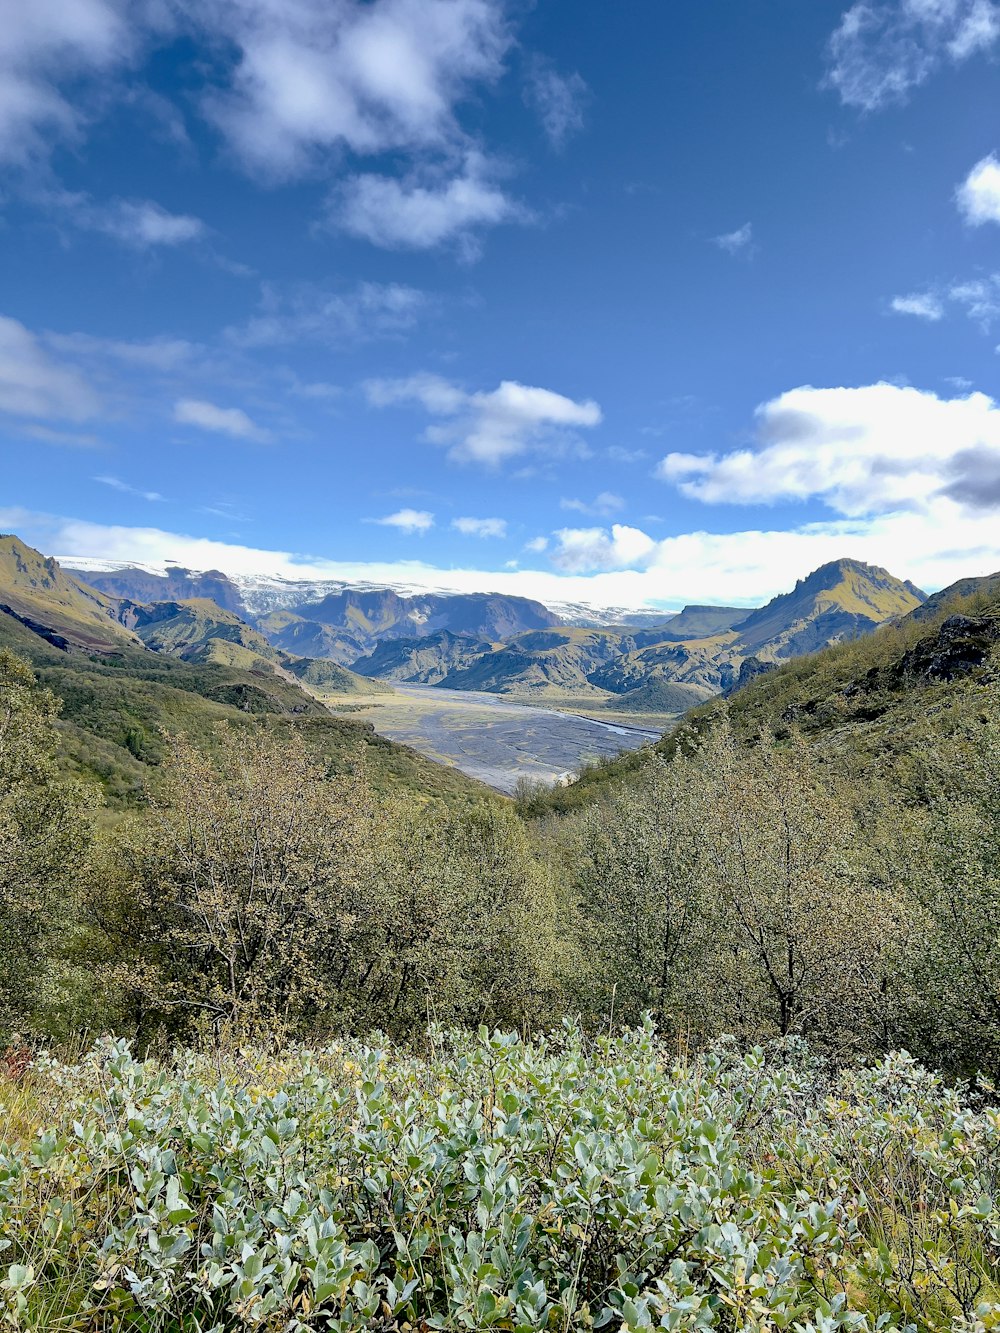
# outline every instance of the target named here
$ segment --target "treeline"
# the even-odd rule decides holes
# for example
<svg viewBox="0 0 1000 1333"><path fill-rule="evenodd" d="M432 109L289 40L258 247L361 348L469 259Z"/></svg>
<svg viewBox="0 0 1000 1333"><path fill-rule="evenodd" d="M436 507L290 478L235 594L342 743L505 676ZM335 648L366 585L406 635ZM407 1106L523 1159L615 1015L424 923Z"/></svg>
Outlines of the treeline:
<svg viewBox="0 0 1000 1333"><path fill-rule="evenodd" d="M727 1032L749 1041L800 1035L841 1058L901 1048L951 1072L1000 1071L1000 716L986 694L892 765L863 764L789 737L735 737L722 705L687 728L672 757L659 756L582 811L525 823L511 804L492 799L461 807L378 791L366 776L363 752L335 771L308 746L308 727L220 726L212 747L169 737L145 808L115 820L58 768L57 702L16 656L0 652L0 1035L59 1039L109 1030L147 1044L382 1031L406 1041L432 1021L538 1029L574 1012L596 1028L635 1023L648 1010L677 1043L695 1048Z"/></svg>

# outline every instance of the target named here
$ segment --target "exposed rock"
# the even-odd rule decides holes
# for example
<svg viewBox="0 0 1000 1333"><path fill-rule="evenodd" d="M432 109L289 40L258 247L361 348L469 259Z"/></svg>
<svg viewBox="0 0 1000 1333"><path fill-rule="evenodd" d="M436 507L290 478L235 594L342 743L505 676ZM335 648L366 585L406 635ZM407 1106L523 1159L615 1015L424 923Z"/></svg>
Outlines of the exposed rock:
<svg viewBox="0 0 1000 1333"><path fill-rule="evenodd" d="M936 681L947 681L966 674L984 665L993 647L1000 639L1000 616L973 617L954 615L945 620L936 633L920 641L905 653L892 673L899 678L914 677Z"/></svg>
<svg viewBox="0 0 1000 1333"><path fill-rule="evenodd" d="M723 690L724 695L728 697L758 677L775 670L779 664L773 661L764 661L754 655L750 655L741 662L738 673L734 681Z"/></svg>

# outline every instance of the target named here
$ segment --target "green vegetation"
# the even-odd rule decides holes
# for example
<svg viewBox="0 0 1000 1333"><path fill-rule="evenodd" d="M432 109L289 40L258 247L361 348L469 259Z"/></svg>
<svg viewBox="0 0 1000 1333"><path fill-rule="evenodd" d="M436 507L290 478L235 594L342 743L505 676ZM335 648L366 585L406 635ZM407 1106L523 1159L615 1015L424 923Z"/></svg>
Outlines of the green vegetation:
<svg viewBox="0 0 1000 1333"><path fill-rule="evenodd" d="M738 1055L727 1046L697 1058L680 1058L649 1029L591 1043L569 1025L558 1036L531 1042L483 1028L478 1039L432 1027L427 1055L351 1041L311 1051L291 1046L274 1055L249 1047L218 1058L185 1053L168 1062L136 1061L124 1044L104 1040L77 1066L42 1061L20 1080L0 1078L0 1208L4 1221L0 1309L12 1328L130 1330L389 1330L786 1329L963 1333L996 1328L1000 1317L1000 1211L994 1194L1000 1146L1000 1113L965 1089L949 1090L905 1056L837 1074L796 1046Z"/></svg>
<svg viewBox="0 0 1000 1333"><path fill-rule="evenodd" d="M116 640L91 653L60 647L12 613L0 618L0 1319L13 1329L164 1333L301 1330L720 1328L977 1333L1000 1326L1000 1117L991 1083L1000 1073L1000 603L990 582L960 590L883 631L786 664L688 715L657 747L588 769L568 787L505 799L329 713L287 670L185 659ZM560 651L591 632L532 630L538 651ZM164 617L200 657L200 619ZM91 1053L55 1061L38 1055L44 1044ZM236 620L231 647L252 653ZM72 590L52 584L63 615Z"/></svg>

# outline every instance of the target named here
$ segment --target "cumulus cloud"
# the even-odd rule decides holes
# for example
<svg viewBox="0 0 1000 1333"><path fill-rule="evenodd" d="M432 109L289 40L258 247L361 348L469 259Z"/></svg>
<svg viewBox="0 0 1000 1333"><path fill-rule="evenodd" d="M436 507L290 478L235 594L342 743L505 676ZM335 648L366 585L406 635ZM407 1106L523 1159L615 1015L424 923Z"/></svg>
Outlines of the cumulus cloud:
<svg viewBox="0 0 1000 1333"><path fill-rule="evenodd" d="M991 154L977 162L956 192L956 201L960 211L970 225L978 226L988 222L1000 223L1000 164L995 155Z"/></svg>
<svg viewBox="0 0 1000 1333"><path fill-rule="evenodd" d="M458 517L452 520L451 527L464 535L482 538L505 538L507 534L507 523L505 519L494 518Z"/></svg>
<svg viewBox="0 0 1000 1333"><path fill-rule="evenodd" d="M914 293L893 298L891 302L891 309L896 313L908 315L932 322L940 320L944 314L944 309L941 299L932 293Z"/></svg>
<svg viewBox="0 0 1000 1333"><path fill-rule="evenodd" d="M56 360L41 344L37 336L15 319L0 316L0 411L19 416L73 420L83 420L97 415L100 405L99 397L78 369Z"/></svg>
<svg viewBox="0 0 1000 1333"><path fill-rule="evenodd" d="M404 179L368 173L349 177L334 195L329 214L330 224L380 247L391 249L430 249L453 241L458 242L466 259L478 255L477 231L483 227L528 219L528 212L508 196L491 177L485 160L480 153L469 153L459 174L436 174L429 180L419 176Z"/></svg>
<svg viewBox="0 0 1000 1333"><path fill-rule="evenodd" d="M304 341L336 344L348 339L352 342L400 334L412 328L431 303L426 294L405 284L362 282L352 289L335 293L309 284L286 291L273 284L266 284L263 290L260 312L243 325L227 329L228 340L243 348L285 345Z"/></svg>
<svg viewBox="0 0 1000 1333"><path fill-rule="evenodd" d="M364 385L369 401L376 406L416 403L432 416L446 418L443 424L430 426L424 433L425 440L445 447L451 459L494 467L529 450L564 451L572 441L571 430L597 426L603 418L598 404L591 400L577 401L550 390L504 380L493 392L469 392L439 376L423 374L403 379L371 380Z"/></svg>
<svg viewBox="0 0 1000 1333"><path fill-rule="evenodd" d="M174 406L174 420L181 424L194 426L205 431L227 435L233 438L261 442L270 438L269 433L259 426L240 408L225 408L203 400L185 398L177 401Z"/></svg>
<svg viewBox="0 0 1000 1333"><path fill-rule="evenodd" d="M991 0L859 0L846 11L829 41L827 83L838 92L842 103L870 112L903 100L945 63L959 64L979 52L992 50L1000 37L1000 7Z"/></svg>
<svg viewBox="0 0 1000 1333"><path fill-rule="evenodd" d="M549 544L548 539L544 536L536 536L525 543L525 550L535 553L542 553L546 551Z"/></svg>
<svg viewBox="0 0 1000 1333"><path fill-rule="evenodd" d="M569 138L584 127L584 107L588 93L587 85L578 73L561 75L549 60L537 55L528 62L525 90L525 101L538 117L548 141L555 150L561 150Z"/></svg>
<svg viewBox="0 0 1000 1333"><path fill-rule="evenodd" d="M716 236L712 238L713 243L728 254L735 256L742 254L749 254L753 247L753 232L752 223L748 222L734 231Z"/></svg>
<svg viewBox="0 0 1000 1333"><path fill-rule="evenodd" d="M510 41L501 0L300 0L290 4L270 0L184 0L187 19L236 47L240 55L227 89L207 101L208 110L250 170L286 176L307 171L320 155L342 146L363 155L399 150L438 148L461 139L454 108L474 84L497 80Z"/></svg>
<svg viewBox="0 0 1000 1333"><path fill-rule="evenodd" d="M290 579L319 579L464 592L500 592L533 597L545 602L585 602L598 606L678 608L686 602L754 605L791 588L795 580L828 561L846 556L880 565L930 591L971 573L988 573L1000 567L1000 536L994 512L974 512L943 496L928 510L807 524L789 530L769 528L721 532L693 531L654 543L655 551L641 557L641 566L573 574L562 571L438 567L417 560L368 562L343 560L249 547L156 528L101 525L10 508L0 510L0 529L17 532L38 548L60 557L97 557L162 567L171 560L193 569L220 569L233 574L264 574Z"/></svg>
<svg viewBox="0 0 1000 1333"><path fill-rule="evenodd" d="M389 515L371 521L379 525L391 527L407 535L422 535L431 529L434 525L434 515L427 511L420 511L410 508L404 508Z"/></svg>
<svg viewBox="0 0 1000 1333"><path fill-rule="evenodd" d="M575 529L561 529L555 533L557 545L552 557L553 563L560 569L570 573L582 573L598 570L603 571L630 568L646 563L656 552L656 542L641 530L626 525L614 524L609 531L601 528Z"/></svg>
<svg viewBox="0 0 1000 1333"><path fill-rule="evenodd" d="M564 510L589 515L607 517L624 509L626 504L622 496L604 490L596 496L592 502L586 502L577 498L564 498L560 500L560 507Z"/></svg>
<svg viewBox="0 0 1000 1333"><path fill-rule="evenodd" d="M821 500L837 513L852 517L907 510L929 512L939 496L965 502L990 474L988 459L1000 460L1000 407L983 392L950 399L916 388L881 383L857 388L796 388L757 408L759 446L720 455L669 453L658 466L659 477L676 484L684 495L710 504Z"/></svg>

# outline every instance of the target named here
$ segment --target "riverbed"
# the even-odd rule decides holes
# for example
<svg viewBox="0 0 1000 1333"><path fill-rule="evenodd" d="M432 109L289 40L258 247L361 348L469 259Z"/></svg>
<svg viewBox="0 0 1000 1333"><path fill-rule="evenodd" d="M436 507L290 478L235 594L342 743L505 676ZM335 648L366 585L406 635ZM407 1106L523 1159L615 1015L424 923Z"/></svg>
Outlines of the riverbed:
<svg viewBox="0 0 1000 1333"><path fill-rule="evenodd" d="M642 747L659 738L656 731L599 721L541 706L518 703L493 694L445 689L434 686L393 683L394 695L371 696L363 715L381 735L408 745L436 761L452 765L468 775L509 794L521 778L549 783L565 779L589 761Z"/></svg>

